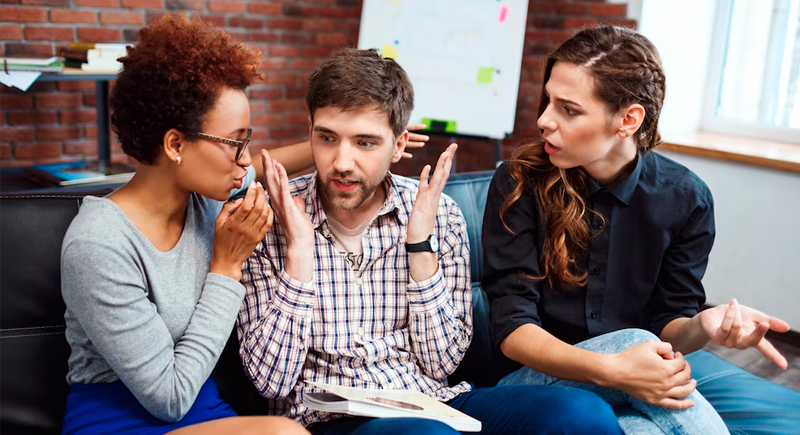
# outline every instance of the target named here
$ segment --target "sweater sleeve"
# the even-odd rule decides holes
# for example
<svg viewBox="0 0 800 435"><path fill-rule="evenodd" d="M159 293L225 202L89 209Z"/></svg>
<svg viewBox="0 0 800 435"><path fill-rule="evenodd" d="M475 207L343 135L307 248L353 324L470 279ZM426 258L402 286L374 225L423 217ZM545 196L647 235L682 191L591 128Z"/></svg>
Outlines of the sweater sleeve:
<svg viewBox="0 0 800 435"><path fill-rule="evenodd" d="M202 292L188 326L180 339L174 341L156 305L152 302L143 278L134 258L122 249L111 244L78 237L66 243L62 250L62 294L68 310L77 320L94 347L147 411L159 419L170 422L181 420L193 405L199 391L210 375L229 336L244 294L244 287L238 282L223 275L208 273L203 283Z"/></svg>

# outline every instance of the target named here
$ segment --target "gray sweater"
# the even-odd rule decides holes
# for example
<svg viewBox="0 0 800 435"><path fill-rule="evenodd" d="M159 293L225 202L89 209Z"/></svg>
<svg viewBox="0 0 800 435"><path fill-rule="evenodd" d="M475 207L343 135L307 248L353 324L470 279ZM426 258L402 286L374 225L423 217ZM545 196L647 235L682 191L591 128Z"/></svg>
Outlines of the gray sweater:
<svg viewBox="0 0 800 435"><path fill-rule="evenodd" d="M178 421L189 411L201 387L209 377L230 334L245 292L240 283L228 277L208 272L212 254L215 219L224 203L193 194L188 207L183 232L176 246L167 252L158 251L128 219L117 205L107 198L87 197L67 232L62 247L62 294L66 304L66 338L71 347L67 383L95 383L121 380L147 410L159 419L171 422ZM254 178L250 170L244 188Z"/></svg>

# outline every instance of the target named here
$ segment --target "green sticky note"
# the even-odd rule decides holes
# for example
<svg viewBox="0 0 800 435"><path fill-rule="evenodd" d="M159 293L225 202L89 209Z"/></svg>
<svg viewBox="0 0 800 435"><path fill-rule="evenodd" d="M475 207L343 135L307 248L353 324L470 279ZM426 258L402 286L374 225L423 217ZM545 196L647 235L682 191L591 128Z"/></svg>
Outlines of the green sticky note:
<svg viewBox="0 0 800 435"><path fill-rule="evenodd" d="M479 83L491 84L493 80L493 76L495 69L494 67L481 67L478 72L477 81Z"/></svg>
<svg viewBox="0 0 800 435"><path fill-rule="evenodd" d="M423 118L422 123L426 125L426 131L429 131L439 133L456 133L456 120L441 120L429 118Z"/></svg>

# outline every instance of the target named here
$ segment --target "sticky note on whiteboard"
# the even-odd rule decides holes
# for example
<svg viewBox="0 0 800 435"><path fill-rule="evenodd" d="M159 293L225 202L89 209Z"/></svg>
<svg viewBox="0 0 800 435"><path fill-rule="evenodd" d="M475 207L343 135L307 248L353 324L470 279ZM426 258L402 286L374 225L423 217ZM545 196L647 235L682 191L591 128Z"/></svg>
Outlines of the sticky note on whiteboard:
<svg viewBox="0 0 800 435"><path fill-rule="evenodd" d="M501 23L505 22L506 19L508 14L508 7L504 5L500 8L499 21Z"/></svg>
<svg viewBox="0 0 800 435"><path fill-rule="evenodd" d="M477 83L488 84L492 83L495 69L494 67L481 67L478 72Z"/></svg>
<svg viewBox="0 0 800 435"><path fill-rule="evenodd" d="M383 44L382 51L381 53L383 58L389 58L396 59L397 55L397 51L396 50L393 46L392 44L386 43L387 44Z"/></svg>

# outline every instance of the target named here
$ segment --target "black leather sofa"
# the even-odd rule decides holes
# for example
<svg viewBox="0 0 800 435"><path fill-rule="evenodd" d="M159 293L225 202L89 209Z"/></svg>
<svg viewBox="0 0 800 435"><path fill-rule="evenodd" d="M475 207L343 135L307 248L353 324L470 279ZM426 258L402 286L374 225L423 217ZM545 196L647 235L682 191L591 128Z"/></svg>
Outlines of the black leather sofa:
<svg viewBox="0 0 800 435"><path fill-rule="evenodd" d="M0 196L0 431L3 435L30 434L59 434L68 388L65 381L69 349L64 337L64 306L60 293L60 247L65 231L78 210L82 196L88 193L103 195L111 190L94 188L92 192L68 193L62 190L43 194L20 193ZM720 413L733 434L800 434L800 393L750 374L703 350L688 356L698 388ZM450 381L469 380L480 386L492 384L514 367L492 348L488 318L488 302L478 283L482 261L480 230L491 172L455 174L448 183L445 193L454 198L461 207L467 221L471 246L475 328L473 342L462 364ZM232 336L214 372L223 396L242 414L260 414L262 400L245 377L238 358L235 336Z"/></svg>

